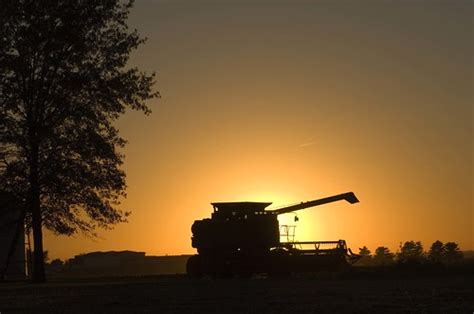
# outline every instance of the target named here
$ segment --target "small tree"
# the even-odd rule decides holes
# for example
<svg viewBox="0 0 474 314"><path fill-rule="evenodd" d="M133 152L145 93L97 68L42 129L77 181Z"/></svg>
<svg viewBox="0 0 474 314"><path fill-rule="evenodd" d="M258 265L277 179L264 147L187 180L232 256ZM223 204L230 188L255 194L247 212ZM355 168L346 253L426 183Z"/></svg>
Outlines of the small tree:
<svg viewBox="0 0 474 314"><path fill-rule="evenodd" d="M60 272L63 271L64 267L64 262L58 258L51 261L51 262L46 264L46 268L47 272L51 273L55 273L55 274Z"/></svg>
<svg viewBox="0 0 474 314"><path fill-rule="evenodd" d="M444 262L448 264L452 264L458 262L463 259L463 254L460 250L457 243L453 242L448 242L444 245L443 260Z"/></svg>
<svg viewBox="0 0 474 314"><path fill-rule="evenodd" d="M397 255L397 259L399 263L420 263L422 262L424 258L423 253L423 247L420 241L414 242L416 241L407 241L403 244L404 245L400 244L400 251Z"/></svg>
<svg viewBox="0 0 474 314"><path fill-rule="evenodd" d="M359 254L361 257L358 262L359 265L368 265L370 264L372 259L371 252L366 246L361 247L363 248L359 248Z"/></svg>
<svg viewBox="0 0 474 314"><path fill-rule="evenodd" d="M371 251L365 246L361 247L363 248L359 248L359 255L361 255L363 257L369 257L370 259L371 255Z"/></svg>
<svg viewBox="0 0 474 314"><path fill-rule="evenodd" d="M428 253L428 259L432 262L437 264L441 263L445 254L445 248L442 242L438 240L432 244Z"/></svg>
<svg viewBox="0 0 474 314"><path fill-rule="evenodd" d="M49 262L50 266L51 266L55 268L60 268L64 266L64 262L61 259L57 258L53 260L52 260L50 264Z"/></svg>
<svg viewBox="0 0 474 314"><path fill-rule="evenodd" d="M387 247L379 246L381 247L376 248L375 253L373 260L376 265L381 265L383 266L388 265L393 263L394 255Z"/></svg>

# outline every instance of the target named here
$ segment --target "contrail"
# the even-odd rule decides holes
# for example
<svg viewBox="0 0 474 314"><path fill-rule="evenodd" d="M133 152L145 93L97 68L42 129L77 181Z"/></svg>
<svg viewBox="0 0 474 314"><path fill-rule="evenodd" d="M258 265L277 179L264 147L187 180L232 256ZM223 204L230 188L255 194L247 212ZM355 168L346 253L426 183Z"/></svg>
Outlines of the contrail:
<svg viewBox="0 0 474 314"><path fill-rule="evenodd" d="M317 143L315 142L317 141L310 141L312 142L307 142L299 145L299 147L304 147L311 146Z"/></svg>

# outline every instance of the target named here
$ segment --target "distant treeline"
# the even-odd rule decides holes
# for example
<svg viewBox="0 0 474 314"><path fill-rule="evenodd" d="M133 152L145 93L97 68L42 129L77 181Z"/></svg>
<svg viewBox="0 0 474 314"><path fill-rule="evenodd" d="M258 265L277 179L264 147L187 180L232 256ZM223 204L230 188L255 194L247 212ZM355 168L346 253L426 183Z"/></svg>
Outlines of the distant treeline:
<svg viewBox="0 0 474 314"><path fill-rule="evenodd" d="M108 252L94 252L78 255L65 261L59 259L49 260L46 252L46 271L50 277L79 277L110 276L137 276L161 274L174 274L185 273L187 260L190 255L170 256L146 256L144 252L122 251L110 251ZM458 268L454 266L465 265L469 260L474 261L474 252L463 254L457 243L436 241L432 244L427 252L420 241L407 241L400 244L399 249L394 254L385 246L377 247L373 254L365 245L359 249L360 260L356 261L355 266L372 266L364 269L375 268L380 269L384 268L421 269Z"/></svg>
<svg viewBox="0 0 474 314"><path fill-rule="evenodd" d="M448 242L444 243L438 240L433 242L429 250L425 251L421 241L408 241L401 243L398 252L392 253L387 247L381 246L376 248L373 254L365 245L359 249L360 260L355 264L359 266L385 266L398 265L402 266L419 265L427 265L450 266L457 265L463 262L464 256L457 243L453 242Z"/></svg>

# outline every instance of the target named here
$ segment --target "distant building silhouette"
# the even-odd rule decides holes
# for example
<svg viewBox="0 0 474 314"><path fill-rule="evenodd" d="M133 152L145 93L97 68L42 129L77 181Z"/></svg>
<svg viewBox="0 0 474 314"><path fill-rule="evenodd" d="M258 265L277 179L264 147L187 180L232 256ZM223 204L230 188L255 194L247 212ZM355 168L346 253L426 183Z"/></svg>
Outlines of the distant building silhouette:
<svg viewBox="0 0 474 314"><path fill-rule="evenodd" d="M78 255L66 261L62 270L54 269L50 269L49 275L54 276L90 277L107 276L138 276L164 274L177 274L184 273L186 268L186 262L190 255L166 256L146 256L145 252L125 251L110 251L106 252L94 252Z"/></svg>
<svg viewBox="0 0 474 314"><path fill-rule="evenodd" d="M85 254L77 255L74 257L73 261L76 267L94 268L105 267L109 267L109 268L126 266L126 265L145 258L145 252L123 251L111 251L107 252L93 252Z"/></svg>

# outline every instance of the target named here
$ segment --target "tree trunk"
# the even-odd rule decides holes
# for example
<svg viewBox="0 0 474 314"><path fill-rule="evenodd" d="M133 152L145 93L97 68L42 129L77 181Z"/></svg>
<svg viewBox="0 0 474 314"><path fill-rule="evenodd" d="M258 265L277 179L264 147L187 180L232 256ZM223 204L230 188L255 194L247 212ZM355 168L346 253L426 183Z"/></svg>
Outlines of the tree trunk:
<svg viewBox="0 0 474 314"><path fill-rule="evenodd" d="M45 282L44 256L43 247L42 224L42 219L40 203L40 185L38 175L38 169L39 149L38 144L33 141L31 149L30 164L30 196L30 208L32 215L32 224L34 248L33 267L33 272L32 281L38 283Z"/></svg>

